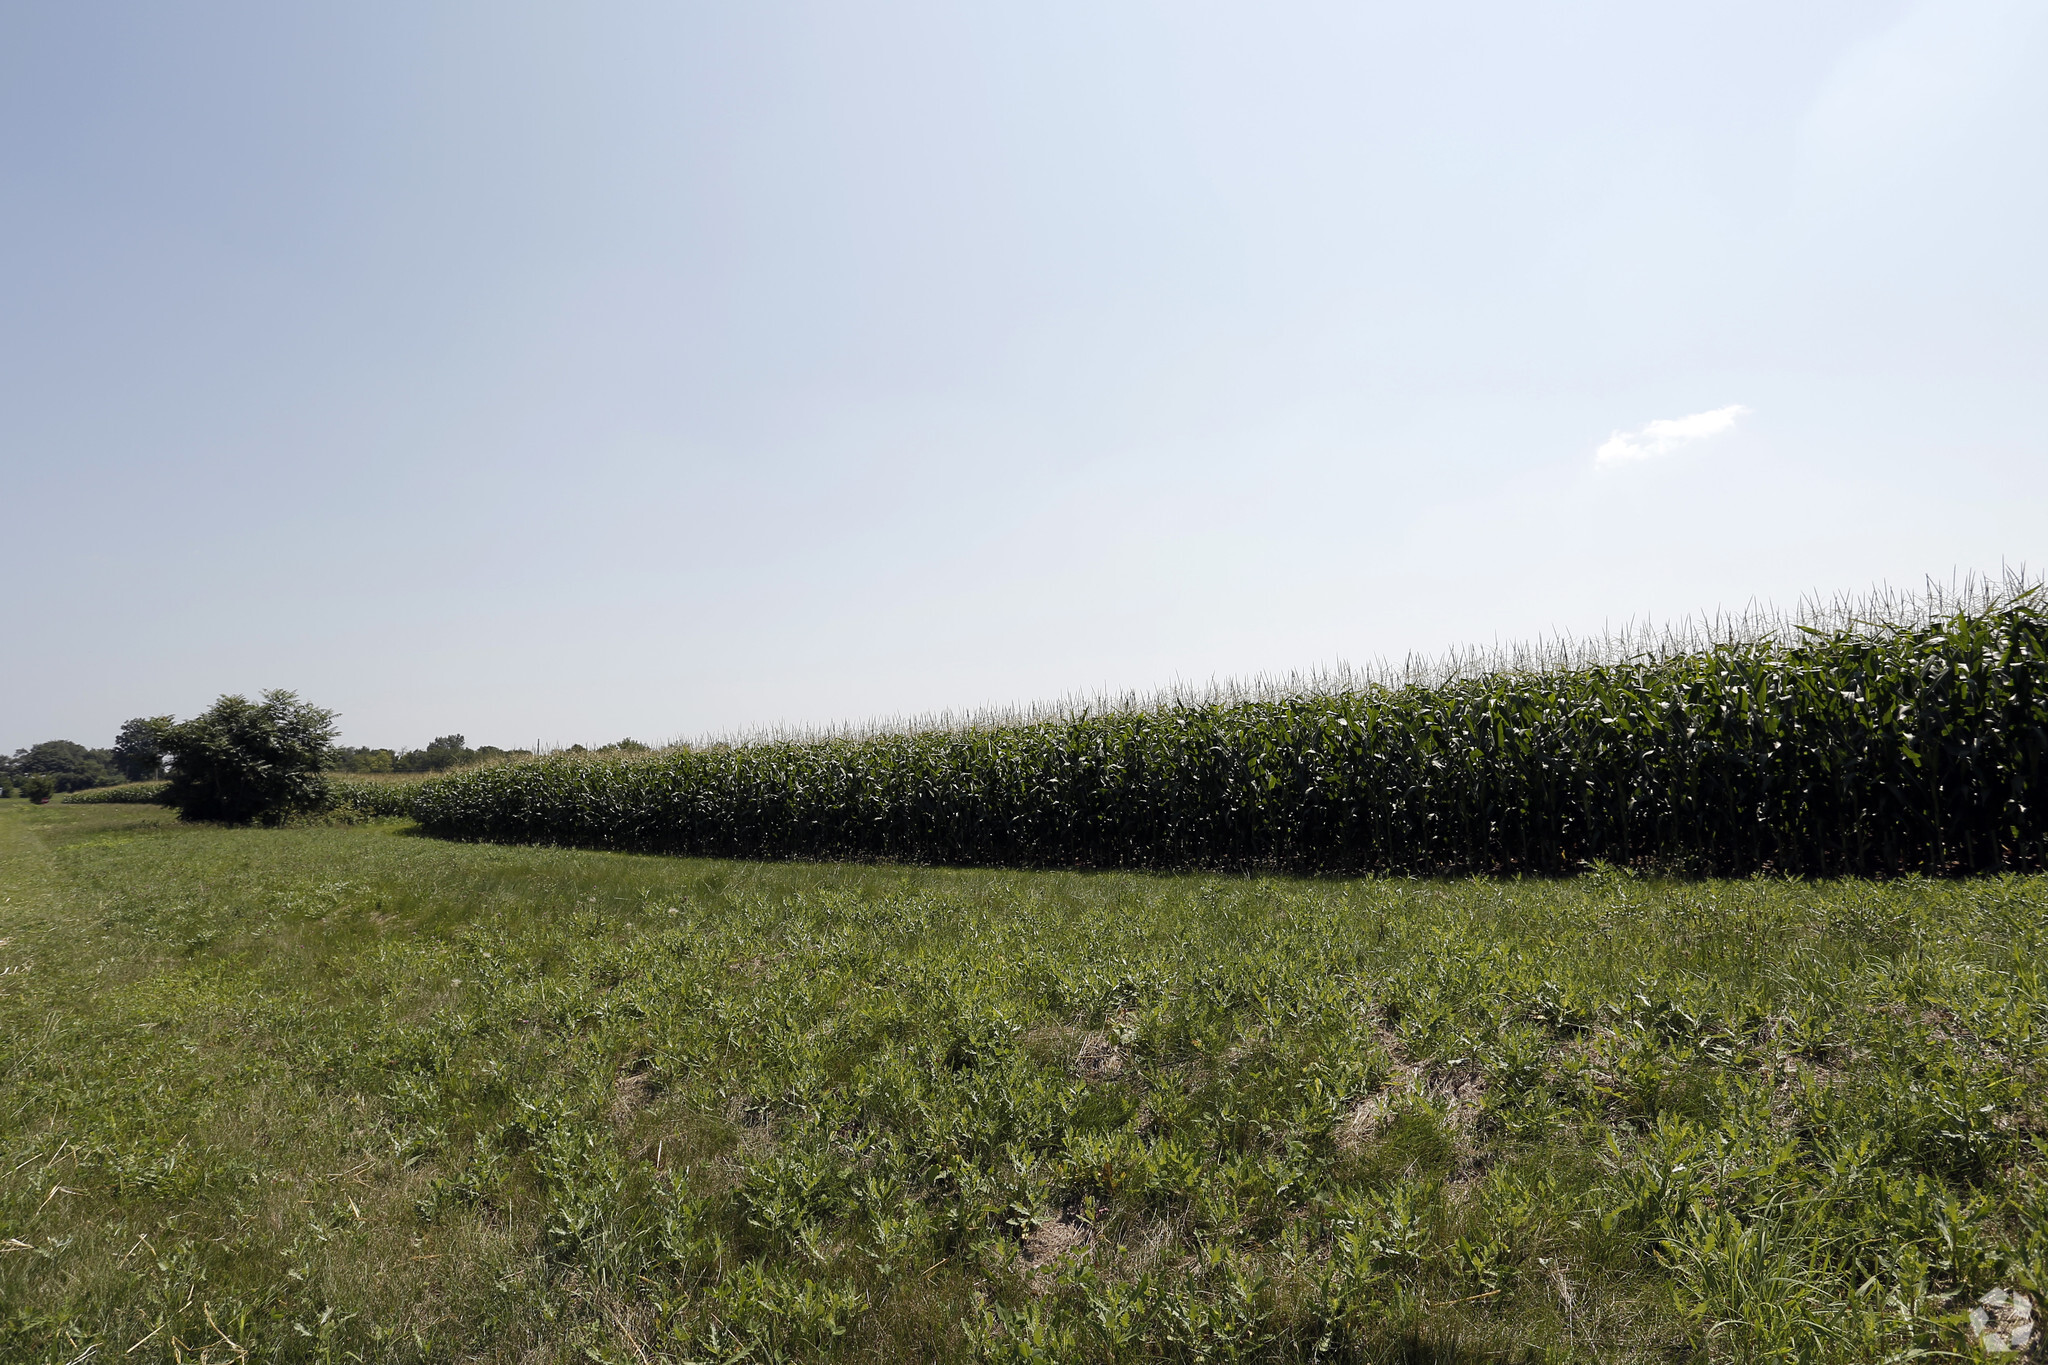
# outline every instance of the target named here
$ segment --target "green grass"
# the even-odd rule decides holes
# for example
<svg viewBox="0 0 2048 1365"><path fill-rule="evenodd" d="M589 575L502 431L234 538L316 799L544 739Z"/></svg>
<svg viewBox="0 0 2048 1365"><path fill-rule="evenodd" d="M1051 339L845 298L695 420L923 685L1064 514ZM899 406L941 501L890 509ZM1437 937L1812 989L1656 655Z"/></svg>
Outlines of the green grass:
<svg viewBox="0 0 2048 1365"><path fill-rule="evenodd" d="M2048 1113L2041 1092L2048 995L2040 962L2048 883L2036 878L1819 882L1651 880L1604 868L1571 880L1338 880L741 863L431 841L399 821L254 830L185 825L148 805L0 806L0 1360L1107 1360L1901 1360L1916 1348L1971 1359L1960 1311L1993 1284L2048 1290Z"/></svg>

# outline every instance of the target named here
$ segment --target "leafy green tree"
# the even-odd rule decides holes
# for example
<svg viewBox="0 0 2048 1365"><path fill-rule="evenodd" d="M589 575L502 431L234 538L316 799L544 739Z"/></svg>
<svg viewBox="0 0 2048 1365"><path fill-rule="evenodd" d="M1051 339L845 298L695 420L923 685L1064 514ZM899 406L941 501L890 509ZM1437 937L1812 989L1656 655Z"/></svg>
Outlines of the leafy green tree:
<svg viewBox="0 0 2048 1365"><path fill-rule="evenodd" d="M351 748L338 748L332 751L329 765L331 770L352 773L389 773L394 771L395 755L391 749L373 749L359 746Z"/></svg>
<svg viewBox="0 0 2048 1365"><path fill-rule="evenodd" d="M334 712L301 701L291 691L266 691L258 703L233 695L221 697L207 713L173 726L163 739L171 760L168 802L180 809L181 819L276 824L291 812L322 809L329 799L324 770L335 733Z"/></svg>
<svg viewBox="0 0 2048 1365"><path fill-rule="evenodd" d="M118 732L111 754L114 766L130 781L148 780L160 776L164 752L164 736L175 723L173 717L164 715L153 717L137 717L125 722Z"/></svg>
<svg viewBox="0 0 2048 1365"><path fill-rule="evenodd" d="M57 791L71 791L112 784L119 780L110 751L89 749L72 741L52 740L18 751L3 765L10 774L24 777L39 774L50 776Z"/></svg>
<svg viewBox="0 0 2048 1365"><path fill-rule="evenodd" d="M48 804L57 789L55 780L47 774L34 774L20 780L20 788L23 796L36 804Z"/></svg>
<svg viewBox="0 0 2048 1365"><path fill-rule="evenodd" d="M459 733L435 738L422 750L407 751L398 755L394 761L393 770L401 772L436 772L467 765L477 760L477 753L466 746L466 738Z"/></svg>
<svg viewBox="0 0 2048 1365"><path fill-rule="evenodd" d="M435 738L427 746L425 752L430 770L440 770L465 764L473 758L472 751L467 747L465 737L459 733Z"/></svg>
<svg viewBox="0 0 2048 1365"><path fill-rule="evenodd" d="M422 749L399 752L364 747L338 748L332 751L328 766L331 771L358 773L416 773L439 772L496 759L526 755L524 750L508 750L488 745L470 749L464 736L457 734L437 738Z"/></svg>

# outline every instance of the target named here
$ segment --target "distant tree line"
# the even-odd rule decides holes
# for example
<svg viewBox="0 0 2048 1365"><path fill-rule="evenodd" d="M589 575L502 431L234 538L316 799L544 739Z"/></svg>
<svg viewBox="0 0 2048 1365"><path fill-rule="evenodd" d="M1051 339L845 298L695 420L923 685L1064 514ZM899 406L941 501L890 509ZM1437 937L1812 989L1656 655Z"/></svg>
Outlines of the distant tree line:
<svg viewBox="0 0 2048 1365"><path fill-rule="evenodd" d="M439 772L498 759L532 756L532 751L491 746L468 747L464 736L457 734L435 738L424 749L400 751L362 747L337 747L330 751L328 767L331 771L349 773L418 773ZM633 753L650 752L652 747L629 737L591 750L579 743L562 752Z"/></svg>
<svg viewBox="0 0 2048 1365"><path fill-rule="evenodd" d="M245 818L257 809L299 807L318 803L317 776L324 771L352 773L428 773L527 754L488 745L471 748L460 733L439 737L420 750L334 746L332 713L300 702L290 693L274 692L253 703L239 697L223 697L208 713L181 724L169 715L133 718L123 724L110 748L90 748L69 740L45 741L0 759L0 794L46 801L54 795L128 782L170 779L206 814L194 818ZM195 787L201 770L213 771L226 753L247 754L254 767L299 774L290 792L225 794ZM629 740L607 748L642 748Z"/></svg>
<svg viewBox="0 0 2048 1365"><path fill-rule="evenodd" d="M504 749L488 745L470 749L461 733L434 738L423 749L396 751L388 748L336 747L330 751L327 766L331 771L353 773L416 773L437 772L496 759L527 755L529 751Z"/></svg>
<svg viewBox="0 0 2048 1365"><path fill-rule="evenodd" d="M28 795L34 799L128 782L160 779L165 775L163 739L174 723L170 716L131 719L122 726L111 748L91 748L70 740L50 740L20 750L0 760L0 795Z"/></svg>
<svg viewBox="0 0 2048 1365"><path fill-rule="evenodd" d="M53 793L83 790L127 781L120 747L94 749L69 740L49 740L18 751L0 761L0 788L11 794L27 794L44 798Z"/></svg>

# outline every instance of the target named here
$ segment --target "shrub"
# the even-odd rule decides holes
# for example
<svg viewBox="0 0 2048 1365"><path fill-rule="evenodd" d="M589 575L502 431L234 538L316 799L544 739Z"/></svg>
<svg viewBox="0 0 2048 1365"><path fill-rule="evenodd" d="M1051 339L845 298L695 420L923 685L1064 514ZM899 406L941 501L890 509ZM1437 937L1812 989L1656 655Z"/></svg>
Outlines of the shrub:
<svg viewBox="0 0 2048 1365"><path fill-rule="evenodd" d="M333 712L300 701L292 691L272 690L255 703L240 696L222 696L208 712L169 728L163 742L172 759L168 803L178 807L182 819L274 824L290 813L323 809L329 798L323 770L335 730Z"/></svg>
<svg viewBox="0 0 2048 1365"><path fill-rule="evenodd" d="M47 774L32 774L20 780L20 788L23 796L36 804L48 804L57 790L55 779Z"/></svg>

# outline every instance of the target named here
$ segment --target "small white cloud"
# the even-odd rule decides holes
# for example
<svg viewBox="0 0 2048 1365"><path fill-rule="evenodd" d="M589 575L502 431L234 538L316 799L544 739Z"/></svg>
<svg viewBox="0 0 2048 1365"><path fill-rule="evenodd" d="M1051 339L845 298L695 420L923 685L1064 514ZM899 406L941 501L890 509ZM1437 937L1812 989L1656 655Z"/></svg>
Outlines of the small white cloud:
<svg viewBox="0 0 2048 1365"><path fill-rule="evenodd" d="M1613 433L1596 451L1596 461L1603 465L1645 459L1663 455L1683 445L1727 431L1749 408L1738 404L1678 418L1654 420L1633 431Z"/></svg>

